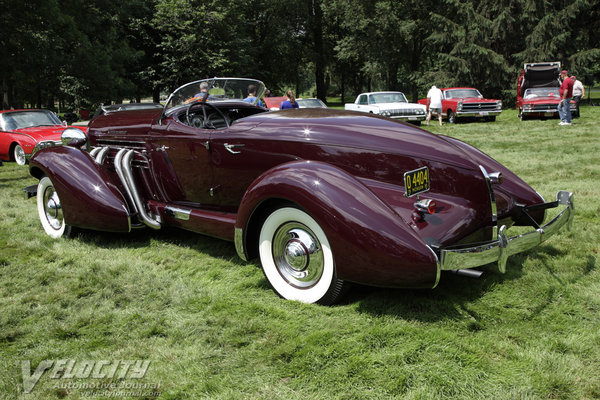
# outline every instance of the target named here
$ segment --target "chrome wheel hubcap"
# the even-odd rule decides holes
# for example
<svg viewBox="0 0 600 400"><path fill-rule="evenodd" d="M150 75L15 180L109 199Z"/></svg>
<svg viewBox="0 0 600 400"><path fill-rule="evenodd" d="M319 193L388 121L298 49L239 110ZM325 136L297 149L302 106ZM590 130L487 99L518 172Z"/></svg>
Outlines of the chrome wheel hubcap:
<svg viewBox="0 0 600 400"><path fill-rule="evenodd" d="M324 258L322 249L320 243L313 232L304 225L297 222L290 222L279 227L275 233L273 241L273 257L278 271L285 280L292 285L301 288L307 288L317 283L320 279L323 273L324 265Z"/></svg>
<svg viewBox="0 0 600 400"><path fill-rule="evenodd" d="M23 149L19 146L18 145L15 149L14 155L15 157L15 161L20 165L24 165L25 163L25 153Z"/></svg>
<svg viewBox="0 0 600 400"><path fill-rule="evenodd" d="M61 228L63 221L63 215L60 200L58 196L53 187L47 187L44 193L44 210L46 218L49 224L53 229L58 230Z"/></svg>

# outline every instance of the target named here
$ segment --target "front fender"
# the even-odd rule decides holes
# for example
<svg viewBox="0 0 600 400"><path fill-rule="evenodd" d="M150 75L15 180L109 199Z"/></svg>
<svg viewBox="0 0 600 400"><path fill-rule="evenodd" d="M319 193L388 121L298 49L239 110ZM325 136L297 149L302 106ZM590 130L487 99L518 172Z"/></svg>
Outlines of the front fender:
<svg viewBox="0 0 600 400"><path fill-rule="evenodd" d="M342 279L371 285L393 287L434 287L440 278L437 258L433 252L399 216L367 187L348 173L332 165L310 161L293 161L279 166L264 173L250 186L242 200L236 222L236 245L241 256L255 256L253 248L256 244L257 233L268 211L266 204L271 204L274 198L296 204L309 213L320 225L328 237L335 259L337 276Z"/></svg>
<svg viewBox="0 0 600 400"><path fill-rule="evenodd" d="M30 174L39 179L44 175L50 178L61 201L65 223L72 226L87 229L117 232L129 232L131 228L130 218L127 206L123 196L115 184L111 175L105 168L97 164L87 152L68 146L57 146L42 150L34 154L30 161Z"/></svg>

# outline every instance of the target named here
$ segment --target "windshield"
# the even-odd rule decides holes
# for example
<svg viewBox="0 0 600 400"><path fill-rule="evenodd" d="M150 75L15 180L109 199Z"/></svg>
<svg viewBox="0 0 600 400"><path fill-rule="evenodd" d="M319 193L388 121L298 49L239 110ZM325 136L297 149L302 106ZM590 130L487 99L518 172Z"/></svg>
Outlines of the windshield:
<svg viewBox="0 0 600 400"><path fill-rule="evenodd" d="M317 99L296 99L297 102L300 108L327 108L326 106L321 100Z"/></svg>
<svg viewBox="0 0 600 400"><path fill-rule="evenodd" d="M528 88L530 89L526 89L523 98L528 99L539 97L558 97L559 95L559 88Z"/></svg>
<svg viewBox="0 0 600 400"><path fill-rule="evenodd" d="M260 81L251 79L235 78L212 78L189 83L179 88L173 92L169 98L165 107L165 112L179 106L189 104L195 101L202 101L205 97L208 102L239 100L247 101L256 105L265 92L265 85Z"/></svg>
<svg viewBox="0 0 600 400"><path fill-rule="evenodd" d="M406 98L402 92L384 92L382 93L375 93L369 95L369 104L388 103L406 103L408 102Z"/></svg>
<svg viewBox="0 0 600 400"><path fill-rule="evenodd" d="M455 89L451 90L446 90L445 93L445 99L466 98L475 97L479 98L483 98L483 97L477 89Z"/></svg>
<svg viewBox="0 0 600 400"><path fill-rule="evenodd" d="M2 130L7 131L32 127L61 125L62 124L60 120L53 112L45 110L37 110L33 111L23 111L7 112L0 114Z"/></svg>

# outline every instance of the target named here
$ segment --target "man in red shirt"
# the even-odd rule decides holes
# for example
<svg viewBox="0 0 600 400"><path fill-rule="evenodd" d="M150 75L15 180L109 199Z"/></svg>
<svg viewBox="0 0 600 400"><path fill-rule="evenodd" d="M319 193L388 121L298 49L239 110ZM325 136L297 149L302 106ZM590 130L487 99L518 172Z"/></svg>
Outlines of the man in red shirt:
<svg viewBox="0 0 600 400"><path fill-rule="evenodd" d="M561 121L558 125L571 125L571 119L572 119L570 107L570 102L573 95L573 82L568 76L568 72L564 69L561 74L562 83L560 87L559 92L561 98L560 102L558 106L558 111Z"/></svg>

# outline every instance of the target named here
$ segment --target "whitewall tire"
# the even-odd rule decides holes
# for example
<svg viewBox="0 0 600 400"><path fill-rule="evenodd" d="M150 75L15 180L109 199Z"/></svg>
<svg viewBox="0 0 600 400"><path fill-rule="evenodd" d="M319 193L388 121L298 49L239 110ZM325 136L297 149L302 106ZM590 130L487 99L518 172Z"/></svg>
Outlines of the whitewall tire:
<svg viewBox="0 0 600 400"><path fill-rule="evenodd" d="M308 303L330 304L336 301L343 293L344 282L336 277L334 258L326 235L317 222L307 213L297 208L291 207L284 207L275 210L267 217L262 226L259 237L259 253L263 271L272 288L283 298Z"/></svg>
<svg viewBox="0 0 600 400"><path fill-rule="evenodd" d="M25 165L26 161L26 157L25 153L23 149L20 145L16 144L13 150L13 155L15 162L19 165Z"/></svg>
<svg viewBox="0 0 600 400"><path fill-rule="evenodd" d="M65 223L61 202L51 180L47 177L43 177L40 181L37 188L37 206L39 217L45 232L50 236L54 238L59 238L65 236L70 236L72 227L66 224Z"/></svg>

